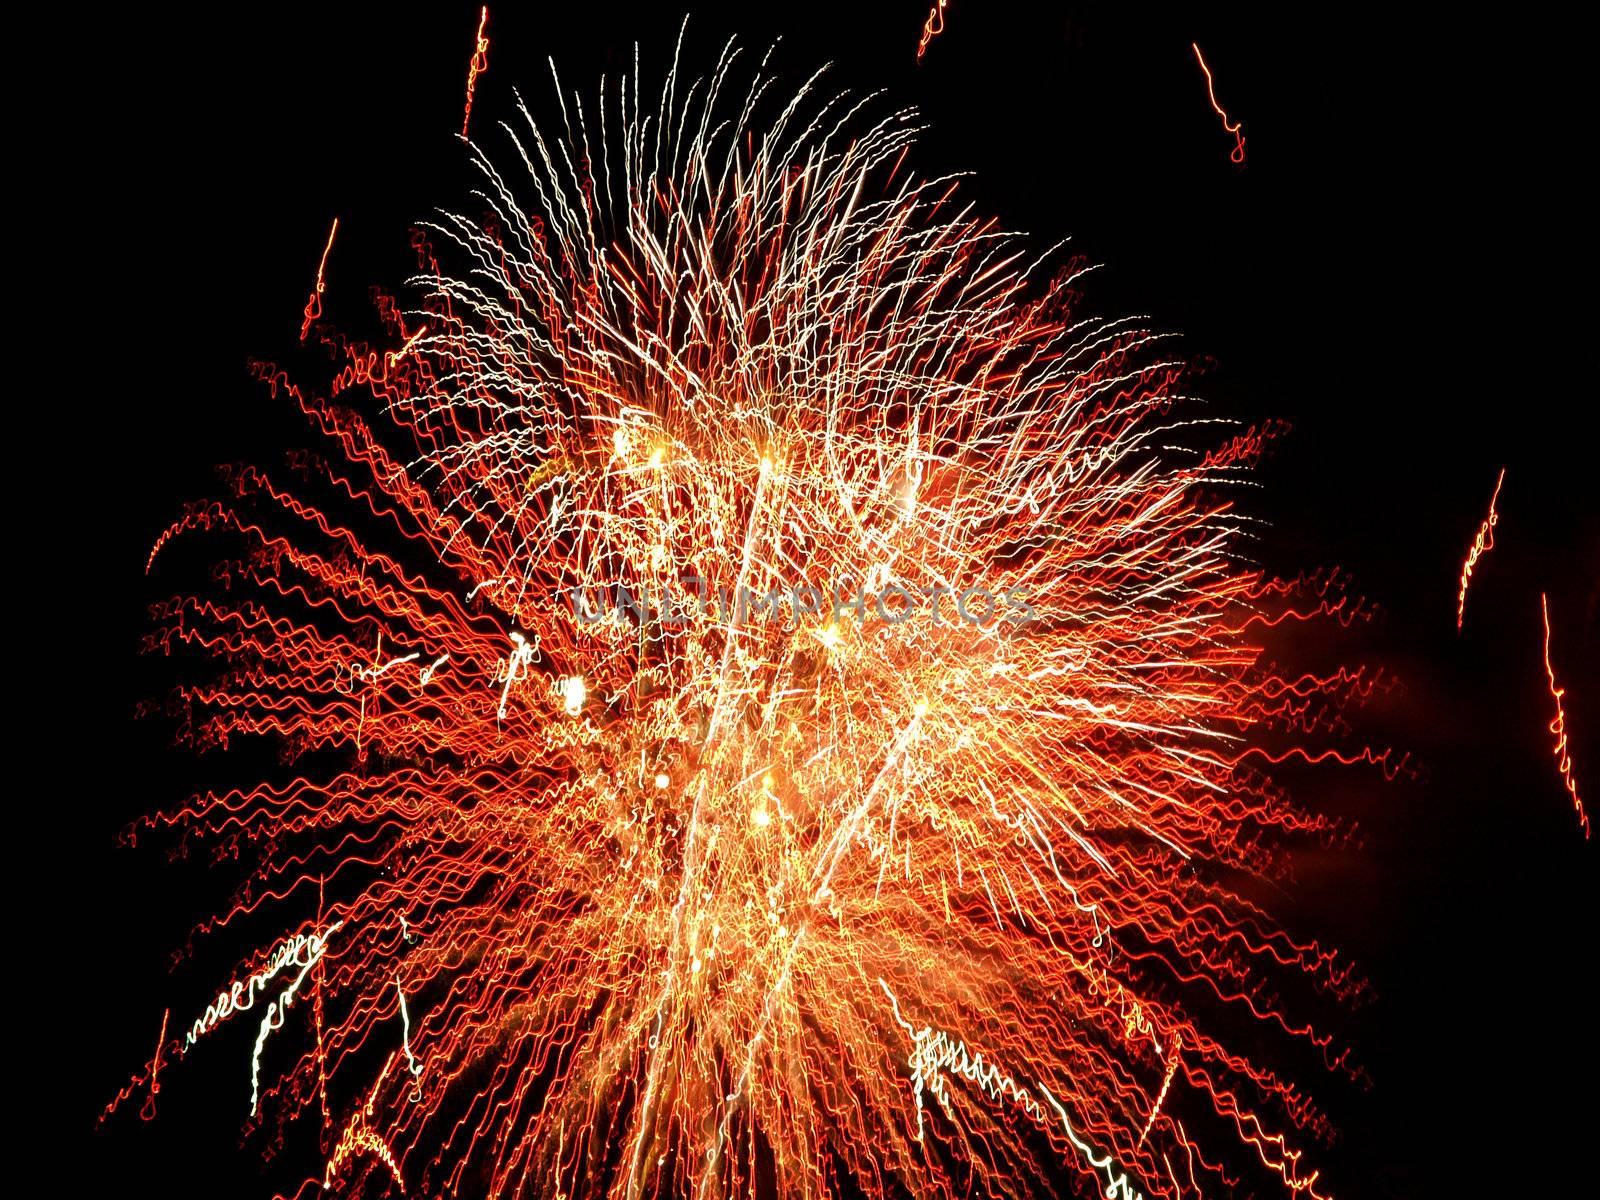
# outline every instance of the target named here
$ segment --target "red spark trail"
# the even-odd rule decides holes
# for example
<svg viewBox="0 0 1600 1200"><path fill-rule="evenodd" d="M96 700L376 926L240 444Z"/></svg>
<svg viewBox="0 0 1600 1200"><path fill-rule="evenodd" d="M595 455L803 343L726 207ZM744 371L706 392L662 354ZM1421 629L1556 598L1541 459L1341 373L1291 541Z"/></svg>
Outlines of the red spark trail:
<svg viewBox="0 0 1600 1200"><path fill-rule="evenodd" d="M158 1077L161 1064L161 1055L165 1044L167 1027L170 1009L166 1009L163 1014L161 1027L150 1071L149 1094L140 1114L142 1121L152 1121L156 1115L155 1097L159 1094L160 1088Z"/></svg>
<svg viewBox="0 0 1600 1200"><path fill-rule="evenodd" d="M1589 822L1578 793L1569 747L1569 739L1562 699L1566 690L1558 685L1550 656L1550 635L1551 631L1546 595L1541 593L1541 602L1544 636L1544 662L1549 688L1555 707L1555 715L1549 725L1549 730L1556 738L1554 753L1563 784L1570 797L1586 840L1590 834Z"/></svg>
<svg viewBox="0 0 1600 1200"><path fill-rule="evenodd" d="M469 65L469 72L467 80L465 109L461 134L463 138L467 137L477 79L488 67L487 55L489 40L485 33L488 14L488 9L486 5L481 9L480 20L475 39L475 50Z"/></svg>
<svg viewBox="0 0 1600 1200"><path fill-rule="evenodd" d="M1458 600L1458 633L1463 626L1465 601L1472 574L1480 557L1494 546L1493 530L1499 520L1496 505L1506 470L1502 467L1490 501L1488 515L1481 525L1465 560L1460 580Z"/></svg>
<svg viewBox="0 0 1600 1200"><path fill-rule="evenodd" d="M937 0L924 25L916 55L917 61L921 61L929 44L934 37L943 32L944 28L944 10L947 4L947 0Z"/></svg>
<svg viewBox="0 0 1600 1200"><path fill-rule="evenodd" d="M322 315L321 300L325 287L325 269L339 224L337 216L333 221L325 248L318 266L315 283L303 313L304 318L300 333L300 340L304 341L314 321Z"/></svg>
<svg viewBox="0 0 1600 1200"><path fill-rule="evenodd" d="M1245 140L1242 134L1242 124L1238 122L1230 122L1229 118L1216 99L1212 74L1202 55L1197 43L1191 43L1194 53L1205 76L1211 105L1222 121L1226 131L1235 135L1237 144L1230 156L1232 162L1243 164L1245 156Z"/></svg>

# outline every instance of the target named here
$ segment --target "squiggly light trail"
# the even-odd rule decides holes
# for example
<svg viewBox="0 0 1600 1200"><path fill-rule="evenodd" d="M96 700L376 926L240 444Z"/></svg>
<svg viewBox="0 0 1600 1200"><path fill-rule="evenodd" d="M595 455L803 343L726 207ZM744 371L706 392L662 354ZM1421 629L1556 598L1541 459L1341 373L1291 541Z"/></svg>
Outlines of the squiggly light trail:
<svg viewBox="0 0 1600 1200"><path fill-rule="evenodd" d="M1331 949L1293 939L1223 880L1275 871L1283 839L1336 836L1260 774L1260 760L1388 761L1329 743L1346 733L1340 707L1372 689L1360 672L1276 678L1253 634L1291 617L1296 594L1348 621L1331 579L1280 585L1240 563L1240 523L1224 493L1259 454L1266 432L1245 430L1207 454L1208 420L1183 414L1183 367L1138 320L1103 320L1076 310L1077 262L1045 280L1023 245L962 208L949 180L919 181L904 166L916 123L807 86L783 104L763 74L736 93L731 47L707 80L669 76L650 107L637 69L596 105L564 97L555 136L525 115L506 128L508 174L474 147L492 220L439 217L419 240L418 312L378 301L398 353L316 332L341 365L321 388L264 365L259 378L302 410L332 453L295 457L288 482L255 468L230 472L228 499L193 506L160 538L152 578L179 542L223 557L224 598L178 596L160 606L152 650L227 663L221 679L180 689L184 738L203 749L268 738L298 763L293 779L200 796L143 824L260 855L253 877L204 932L277 912L298 934L250 959L190 1033L208 1033L292 964L298 971L261 1022L250 1070L263 1124L321 1123L332 1157L296 1194L393 1178L413 1195L1023 1195L1061 1182L1132 1197L1230 1191L1253 1164L1290 1194L1323 1195L1301 1156L1328 1124L1298 1087L1226 1043L1241 1021L1310 1047L1343 1072L1346 1057L1278 992L1285 974L1346 998L1363 986ZM686 577L756 593L846 578L934 598L918 620L890 626L865 607L736 627L693 605ZM652 613L581 626L564 595L617 579L684 602L692 619L669 625ZM972 583L1026 592L1037 622L957 621L939 599ZM190 1051L240 1056L251 1057L217 1033Z"/></svg>
<svg viewBox="0 0 1600 1200"><path fill-rule="evenodd" d="M488 16L488 6L483 6L475 38L473 55L469 63L469 71L466 87L466 97L461 136L467 138L474 100L476 85L479 77L488 67L487 53L490 42L485 33Z"/></svg>
<svg viewBox="0 0 1600 1200"><path fill-rule="evenodd" d="M1192 49L1205 77L1210 104L1221 120L1225 130L1236 137L1236 146L1229 156L1232 162L1243 165L1245 157L1245 140L1242 134L1242 123L1231 120L1216 98L1212 74L1197 43L1192 43Z"/></svg>
<svg viewBox="0 0 1600 1200"><path fill-rule="evenodd" d="M1590 836L1590 824L1578 793L1570 751L1563 698L1566 690L1558 685L1550 656L1550 626L1547 597L1541 592L1541 608L1544 638L1543 651L1548 684L1556 714L1549 724L1549 730L1556 739L1554 753L1563 785L1569 795L1585 838Z"/></svg>
<svg viewBox="0 0 1600 1200"><path fill-rule="evenodd" d="M325 275L327 263L338 228L338 218L334 217L326 244L319 263L313 288L303 311L303 320L300 332L300 340L305 340L315 322L321 318L322 312L321 302L326 286Z"/></svg>
<svg viewBox="0 0 1600 1200"><path fill-rule="evenodd" d="M919 42L916 56L919 63L924 56L927 48L933 38L944 31L944 13L948 0L936 0L925 22Z"/></svg>
<svg viewBox="0 0 1600 1200"><path fill-rule="evenodd" d="M1502 467L1490 500L1488 514L1479 529L1465 559L1460 581L1458 597L1458 632L1463 627L1465 602L1471 577L1480 558L1494 546L1493 531L1499 521L1496 505L1506 471Z"/></svg>

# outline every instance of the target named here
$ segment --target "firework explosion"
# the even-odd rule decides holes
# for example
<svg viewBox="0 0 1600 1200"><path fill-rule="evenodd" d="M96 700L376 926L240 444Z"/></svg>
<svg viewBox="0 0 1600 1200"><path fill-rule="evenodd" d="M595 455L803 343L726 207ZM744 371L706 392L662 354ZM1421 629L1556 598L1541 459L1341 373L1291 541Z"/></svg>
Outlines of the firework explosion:
<svg viewBox="0 0 1600 1200"><path fill-rule="evenodd" d="M444 216L424 230L414 307L378 298L392 348L378 351L314 326L338 373L319 388L262 365L261 380L300 407L334 452L291 462L292 484L255 468L231 471L228 499L192 507L156 544L154 578L183 541L226 541L225 596L181 596L160 606L151 648L223 659L222 677L179 691L184 738L202 749L260 737L282 748L293 778L195 798L144 823L257 865L237 896L201 932L271 913L282 932L207 996L174 1008L152 1063L123 1096L167 1084L188 1054L243 1053L233 1103L278 1146L294 1120L319 1127L325 1169L298 1192L572 1196L1089 1194L1162 1196L1264 1181L1290 1193L1325 1194L1302 1149L1329 1133L1317 1108L1254 1053L1269 1034L1345 1070L1343 1055L1278 997L1293 977L1347 999L1361 986L1331 951L1292 939L1225 881L1274 871L1285 838L1329 836L1260 773L1339 728L1337 706L1372 686L1358 674L1284 679L1266 668L1255 632L1292 617L1295 590L1240 564L1240 524L1222 493L1261 452L1265 431L1210 434L1182 411L1185 370L1141 324L1078 313L1075 263L1046 280L1020 244L958 206L950 181L918 181L904 163L916 125L808 85L783 105L762 73L735 92L733 50L698 84L672 73L649 101L637 70L593 107L567 95L554 137L521 112L497 161L473 148L489 220ZM583 596L624 599L594 620Z"/></svg>

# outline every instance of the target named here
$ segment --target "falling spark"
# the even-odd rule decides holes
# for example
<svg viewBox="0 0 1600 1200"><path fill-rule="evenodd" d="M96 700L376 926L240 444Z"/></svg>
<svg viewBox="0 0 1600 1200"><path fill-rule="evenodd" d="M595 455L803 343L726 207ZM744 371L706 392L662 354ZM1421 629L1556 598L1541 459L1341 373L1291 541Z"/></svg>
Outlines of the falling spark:
<svg viewBox="0 0 1600 1200"><path fill-rule="evenodd" d="M328 258L339 224L337 216L333 221L325 248L318 266L315 283L303 312L303 322L300 332L300 340L304 341L313 323L320 317L322 312L321 299L325 289L325 271Z"/></svg>
<svg viewBox="0 0 1600 1200"><path fill-rule="evenodd" d="M475 49L469 64L469 73L467 79L465 108L461 136L466 139L473 105L475 89L478 78L488 67L487 55L489 40L485 32L488 14L488 9L486 5L481 10L480 21L475 38Z"/></svg>
<svg viewBox="0 0 1600 1200"><path fill-rule="evenodd" d="M1498 522L1496 503L1506 471L1501 468L1489 505L1488 515L1481 525L1465 560L1460 580L1458 600L1458 633L1462 628L1464 621L1464 607L1470 579L1480 557L1494 546L1493 531Z"/></svg>
<svg viewBox="0 0 1600 1200"><path fill-rule="evenodd" d="M1230 156L1231 161L1237 164L1243 164L1245 157L1245 140L1242 134L1242 124L1238 122L1230 122L1229 118L1216 99L1212 74L1202 55L1197 43L1191 43L1198 62L1205 76L1211 106L1221 119L1225 130L1236 137L1236 145Z"/></svg>
<svg viewBox="0 0 1600 1200"><path fill-rule="evenodd" d="M410 1036L410 1024L404 991L397 975L395 984L399 998L400 1013L403 1025L403 1048L408 1061L408 1068L413 1077L420 1077L422 1070L421 1066L416 1060L411 1049Z"/></svg>
<svg viewBox="0 0 1600 1200"><path fill-rule="evenodd" d="M855 102L807 89L758 125L767 76L738 77L731 47L703 86L632 76L551 131L524 113L503 174L481 159L487 222L451 216L428 225L418 292L405 315L383 309L391 355L329 335L332 380L300 381L265 363L256 375L323 439L305 490L243 467L163 534L161 567L194 529L229 538L227 590L163 602L148 646L215 655L220 678L179 688L185 742L200 749L254 739L282 748L293 777L197 795L137 825L252 853L250 876L205 932L242 913L298 932L245 956L190 1031L187 1048L270 994L251 1058L253 1127L315 1113L325 1062L331 1155L296 1194L404 1180L415 1195L697 1196L1014 1194L1063 1172L1109 1196L1177 1196L1169 1161L1191 1164L1182 1194L1232 1194L1240 1166L1307 1200L1324 1195L1302 1147L1331 1136L1329 1120L1251 1047L1279 1038L1360 1075L1280 976L1303 976L1337 1001L1366 986L1333 951L1285 932L1228 880L1279 875L1283 846L1341 836L1335 821L1295 806L1264 772L1288 760L1404 767L1404 760L1323 738L1373 686L1360 672L1275 676L1257 635L1286 621L1358 618L1326 577L1279 584L1242 562L1246 531L1225 489L1260 457L1266 433L1231 430L1220 447L1181 398L1188 369L1145 324L1080 311L1077 263L1049 276L1015 240L899 167L915 134L905 115L829 117ZM768 597L800 584L835 594L764 622L736 623L740 596ZM963 615L977 585L1026 599L1032 623ZM588 624L575 598L623 581L638 606ZM1181 1050L1198 1132L1162 1111ZM916 621L879 616L865 583L912 598ZM314 1031L288 1019L305 991L322 1014ZM436 1001L413 1029L402 985Z"/></svg>
<svg viewBox="0 0 1600 1200"><path fill-rule="evenodd" d="M944 11L947 5L947 0L937 0L923 26L916 57L921 61L929 44L934 37L943 32L944 28Z"/></svg>
<svg viewBox="0 0 1600 1200"><path fill-rule="evenodd" d="M141 1119L145 1121L153 1120L156 1115L155 1097L159 1094L160 1088L158 1077L161 1064L161 1056L165 1043L167 1026L170 1013L169 1009L164 1011L155 1051L151 1065L148 1096L145 1104L141 1110Z"/></svg>
<svg viewBox="0 0 1600 1200"><path fill-rule="evenodd" d="M1178 1067L1181 1047L1181 1035L1175 1035L1169 1053L1168 1065L1161 1087L1139 1139L1140 1146L1144 1144L1165 1102Z"/></svg>
<svg viewBox="0 0 1600 1200"><path fill-rule="evenodd" d="M1565 790L1570 796L1585 838L1590 836L1589 822L1578 793L1569 747L1569 739L1563 702L1565 689L1558 686L1550 656L1550 625L1546 595L1541 593L1541 601L1544 635L1544 662L1549 688L1555 707L1555 715L1548 727L1556 739L1554 753Z"/></svg>
<svg viewBox="0 0 1600 1200"><path fill-rule="evenodd" d="M425 324L404 342L398 351L388 352L385 356L386 366L391 369L409 353L415 345L427 333L427 328Z"/></svg>

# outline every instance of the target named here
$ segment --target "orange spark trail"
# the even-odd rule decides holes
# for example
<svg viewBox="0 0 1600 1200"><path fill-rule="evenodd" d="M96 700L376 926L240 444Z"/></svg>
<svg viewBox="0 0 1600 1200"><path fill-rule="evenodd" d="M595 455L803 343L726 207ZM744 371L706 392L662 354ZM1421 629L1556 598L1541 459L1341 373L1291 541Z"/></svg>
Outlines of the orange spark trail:
<svg viewBox="0 0 1600 1200"><path fill-rule="evenodd" d="M1579 796L1572 768L1565 714L1562 699L1566 690L1558 685L1550 657L1550 626L1546 596L1542 592L1541 600L1544 634L1544 663L1551 694L1555 704L1555 716L1548 727L1556 739L1554 753L1564 786L1571 798L1585 838L1590 836L1589 821Z"/></svg>
<svg viewBox="0 0 1600 1200"><path fill-rule="evenodd" d="M1230 122L1229 118L1216 99L1212 74L1202 55L1197 43L1191 43L1194 53L1205 76L1211 105L1222 120L1225 130L1236 136L1236 146L1230 156L1232 162L1243 164L1245 155L1245 140L1241 134L1242 124L1238 122Z"/></svg>
<svg viewBox="0 0 1600 1200"><path fill-rule="evenodd" d="M1139 1140L1141 1146L1145 1143L1166 1099L1179 1064L1179 1055L1181 1051L1181 1035L1175 1035L1170 1051L1170 1058L1163 1082Z"/></svg>
<svg viewBox="0 0 1600 1200"><path fill-rule="evenodd" d="M152 1121L156 1117L155 1098L160 1090L158 1076L161 1063L161 1054L164 1047L170 1008L164 1011L161 1029L151 1067L149 1094L140 1114L143 1121Z"/></svg>
<svg viewBox="0 0 1600 1200"><path fill-rule="evenodd" d="M427 333L427 326L424 325L404 342L398 351L386 352L384 360L388 368L392 368L413 349L419 339Z"/></svg>
<svg viewBox="0 0 1600 1200"><path fill-rule="evenodd" d="M463 138L467 137L477 78L488 68L487 54L489 40L485 33L488 11L486 5L482 8L475 43L475 51L469 65L469 72L467 80L465 109L461 134Z"/></svg>
<svg viewBox="0 0 1600 1200"><path fill-rule="evenodd" d="M318 267L315 284L303 312L304 318L300 333L300 340L304 341L313 322L321 316L321 297L325 289L325 269L339 223L337 216L333 221L325 248Z"/></svg>
<svg viewBox="0 0 1600 1200"><path fill-rule="evenodd" d="M934 37L943 32L944 28L944 10L947 4L947 0L937 0L924 25L916 56L918 61L921 61L929 44Z"/></svg>
<svg viewBox="0 0 1600 1200"><path fill-rule="evenodd" d="M1493 531L1498 521L1496 503L1506 471L1502 467L1490 502L1488 515L1480 527L1463 566L1458 594L1458 633L1463 626L1465 601L1471 577L1479 558L1494 546Z"/></svg>

